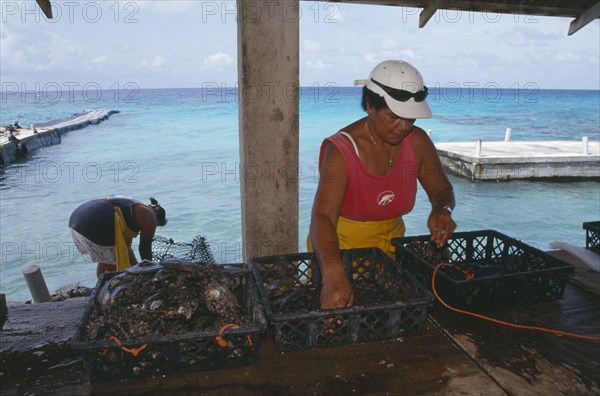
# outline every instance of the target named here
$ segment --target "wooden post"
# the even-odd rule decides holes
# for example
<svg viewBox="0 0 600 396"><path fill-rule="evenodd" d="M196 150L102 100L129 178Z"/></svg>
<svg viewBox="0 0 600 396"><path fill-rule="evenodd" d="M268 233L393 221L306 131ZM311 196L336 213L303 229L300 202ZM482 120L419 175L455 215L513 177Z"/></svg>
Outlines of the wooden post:
<svg viewBox="0 0 600 396"><path fill-rule="evenodd" d="M1 293L0 294L0 330L2 329L4 324L6 321L8 314L8 309L7 307L5 294Z"/></svg>
<svg viewBox="0 0 600 396"><path fill-rule="evenodd" d="M505 137L504 141L507 142L509 142L511 138L512 130L511 128L507 128L505 133Z"/></svg>
<svg viewBox="0 0 600 396"><path fill-rule="evenodd" d="M238 0L238 62L239 84L239 126L241 181L242 247L244 260L258 256L298 252L299 234L299 90L299 31L300 9L299 0L287 0L264 1Z"/></svg>
<svg viewBox="0 0 600 396"><path fill-rule="evenodd" d="M482 144L482 140L480 139L476 139L475 151L475 155L476 157L480 157L481 155Z"/></svg>
<svg viewBox="0 0 600 396"><path fill-rule="evenodd" d="M51 298L43 276L41 270L41 268L37 265L30 265L23 268L22 272L24 276L31 294L34 303L41 303L49 301Z"/></svg>
<svg viewBox="0 0 600 396"><path fill-rule="evenodd" d="M582 139L582 154L586 156L589 155L588 138L588 136L583 136Z"/></svg>

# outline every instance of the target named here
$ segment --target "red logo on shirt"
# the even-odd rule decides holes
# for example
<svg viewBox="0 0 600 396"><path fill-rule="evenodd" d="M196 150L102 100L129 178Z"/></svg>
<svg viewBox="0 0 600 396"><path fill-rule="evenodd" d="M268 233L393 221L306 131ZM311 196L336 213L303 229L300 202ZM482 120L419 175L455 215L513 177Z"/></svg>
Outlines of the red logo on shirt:
<svg viewBox="0 0 600 396"><path fill-rule="evenodd" d="M380 193L377 199L377 201L378 205L383 206L389 205L393 200L394 200L395 196L394 192L390 190L383 191L385 192Z"/></svg>

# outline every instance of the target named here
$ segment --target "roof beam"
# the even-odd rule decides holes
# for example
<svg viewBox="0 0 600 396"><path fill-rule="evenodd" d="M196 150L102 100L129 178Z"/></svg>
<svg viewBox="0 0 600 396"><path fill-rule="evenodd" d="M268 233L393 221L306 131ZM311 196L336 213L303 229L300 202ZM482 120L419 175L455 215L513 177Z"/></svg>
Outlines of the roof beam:
<svg viewBox="0 0 600 396"><path fill-rule="evenodd" d="M52 14L52 10L50 0L36 0L40 8L41 8L45 15L48 19L52 19L53 15Z"/></svg>
<svg viewBox="0 0 600 396"><path fill-rule="evenodd" d="M435 13L439 9L445 7L447 1L441 0L435 0L430 2L425 6L420 14L419 19L419 28L423 28Z"/></svg>
<svg viewBox="0 0 600 396"><path fill-rule="evenodd" d="M573 34L594 20L600 17L600 1L585 11L572 21L571 21L568 33L569 36Z"/></svg>

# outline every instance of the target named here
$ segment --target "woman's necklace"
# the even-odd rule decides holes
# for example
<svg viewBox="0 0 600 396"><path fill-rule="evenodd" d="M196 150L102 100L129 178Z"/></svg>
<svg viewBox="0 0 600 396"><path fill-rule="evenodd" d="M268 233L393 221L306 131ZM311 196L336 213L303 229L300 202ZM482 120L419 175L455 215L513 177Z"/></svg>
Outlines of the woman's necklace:
<svg viewBox="0 0 600 396"><path fill-rule="evenodd" d="M376 148L380 153L388 162L388 166L392 168L395 148L397 146L393 146L391 154L389 160L387 160L387 158L385 154L382 149L378 146L371 132L370 124L369 123L367 119L366 124L371 140Z"/></svg>

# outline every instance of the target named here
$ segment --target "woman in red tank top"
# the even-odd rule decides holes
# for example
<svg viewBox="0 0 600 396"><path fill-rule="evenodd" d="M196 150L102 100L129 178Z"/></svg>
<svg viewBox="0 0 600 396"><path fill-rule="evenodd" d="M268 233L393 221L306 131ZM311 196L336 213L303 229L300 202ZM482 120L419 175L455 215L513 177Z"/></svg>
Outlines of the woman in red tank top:
<svg viewBox="0 0 600 396"><path fill-rule="evenodd" d="M378 246L390 253L390 239L404 235L402 216L412 210L415 201L418 179L433 206L427 222L432 241L442 247L452 235L456 225L451 216L455 203L453 189L445 173L435 147L425 132L414 124L417 118L431 118L431 111L425 99L428 91L419 72L410 64L396 59L378 64L371 73L363 92L362 105L368 115L354 122L328 138L322 144L319 161L320 178L313 206L310 230L310 241L320 264L322 276L321 309L352 307L354 297L339 252L340 248Z"/></svg>

